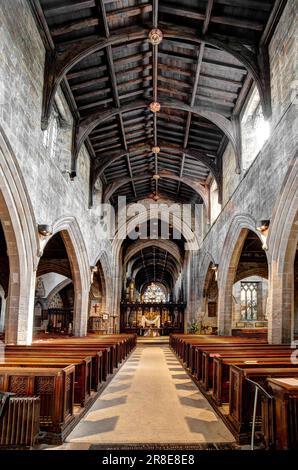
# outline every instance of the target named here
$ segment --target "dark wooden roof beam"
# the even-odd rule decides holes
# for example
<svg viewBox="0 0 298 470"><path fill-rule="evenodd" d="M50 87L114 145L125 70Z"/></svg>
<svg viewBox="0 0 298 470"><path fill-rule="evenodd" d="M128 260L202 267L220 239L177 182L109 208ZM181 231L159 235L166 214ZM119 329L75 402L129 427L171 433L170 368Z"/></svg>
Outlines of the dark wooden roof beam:
<svg viewBox="0 0 298 470"><path fill-rule="evenodd" d="M99 128L96 128L90 135L91 138L97 136L101 135L99 136L105 137L107 132L109 132L113 129L115 129L118 127L116 123L115 123L108 126L104 126Z"/></svg>
<svg viewBox="0 0 298 470"><path fill-rule="evenodd" d="M118 84L118 89L121 90L129 88L135 86L133 85L138 85L146 82L150 82L152 79L152 77L150 76L146 76L139 78L125 81L125 80L121 83Z"/></svg>
<svg viewBox="0 0 298 470"><path fill-rule="evenodd" d="M86 100L90 98L97 97L104 95L108 95L112 90L111 88L104 88L96 90L93 91L75 95L76 101L81 101L86 99Z"/></svg>
<svg viewBox="0 0 298 470"><path fill-rule="evenodd" d="M51 29L51 33L53 38L58 37L76 31L87 29L91 27L98 26L100 22L98 18L88 18L78 21L77 21L56 27Z"/></svg>
<svg viewBox="0 0 298 470"><path fill-rule="evenodd" d="M98 84L107 82L110 79L106 76L101 76L103 77L98 77L90 80L84 81L82 81L76 84L73 84L71 87L72 91L74 91L89 87Z"/></svg>
<svg viewBox="0 0 298 470"><path fill-rule="evenodd" d="M102 149L107 148L107 146L111 144L112 145L117 143L117 146L119 146L119 139L111 138L112 139L107 139L107 140L103 142L95 143L93 145L94 150L97 151L101 150Z"/></svg>
<svg viewBox="0 0 298 470"><path fill-rule="evenodd" d="M259 22L234 17L216 16L210 16L210 22L222 24L245 29L250 29L260 31L263 29L263 24ZM201 21L205 21L206 15L198 12L194 10L184 9L186 8L180 8L169 6L162 4L158 9L163 13L167 13L172 15L181 16L185 18L195 19Z"/></svg>
<svg viewBox="0 0 298 470"><path fill-rule="evenodd" d="M183 68L173 66L159 62L158 67L158 69L163 70L172 74L187 76L187 77L192 78L193 76L193 72L191 69L187 70Z"/></svg>
<svg viewBox="0 0 298 470"><path fill-rule="evenodd" d="M135 54L123 57L123 58L116 59L114 60L114 64L116 68L122 65L132 64L133 63L141 61L145 62L146 60L151 58L152 56L152 51L148 51L141 54Z"/></svg>
<svg viewBox="0 0 298 470"><path fill-rule="evenodd" d="M152 64L148 63L150 64L129 68L126 68L123 70L116 71L117 79L118 77L118 76L124 79L123 75L126 74L132 75L133 74L137 74L141 73L144 74L152 69ZM115 66L115 61L114 64Z"/></svg>
<svg viewBox="0 0 298 470"><path fill-rule="evenodd" d="M159 55L163 58L177 62L177 61L188 64L193 65L193 57L189 56L183 55L181 53L166 51L168 52L164 52L162 49L159 53ZM175 67L174 63L172 66Z"/></svg>
<svg viewBox="0 0 298 470"><path fill-rule="evenodd" d="M81 78L82 76L85 78L90 75L92 75L95 73L104 72L108 69L107 68L105 64L104 65L94 66L81 69L77 70L73 70L68 73L67 74L67 79L70 80L77 78Z"/></svg>
<svg viewBox="0 0 298 470"><path fill-rule="evenodd" d="M119 96L120 100L122 100L133 97L140 95L147 95L148 97L149 92L152 91L152 87L150 87L148 86L147 88L136 90L123 94Z"/></svg>
<svg viewBox="0 0 298 470"><path fill-rule="evenodd" d="M117 144L119 143L114 143L116 144L112 144L108 146L100 148L100 151L106 151L118 148L121 148L121 143Z"/></svg>
<svg viewBox="0 0 298 470"><path fill-rule="evenodd" d="M242 85L242 81L239 80L239 81L231 79L227 77L213 75L205 73L202 72L201 75L202 78L205 78L211 81L213 80L228 84L230 86L234 86L238 88L240 88Z"/></svg>
<svg viewBox="0 0 298 470"><path fill-rule="evenodd" d="M69 4L61 5L57 4L57 5L49 8L45 8L45 15L48 19L49 18L62 15L95 7L96 5L96 0L80 0L78 1L74 0Z"/></svg>
<svg viewBox="0 0 298 470"><path fill-rule="evenodd" d="M232 102L227 102L227 100L212 98L214 97L206 96L201 94L197 94L196 99L213 103L217 104L223 107L233 108L234 107L234 103Z"/></svg>
<svg viewBox="0 0 298 470"><path fill-rule="evenodd" d="M234 64L229 64L225 62L220 60L216 60L215 58L211 58L205 57L204 59L204 63L205 69L208 69L208 66L212 66L219 69L219 71L225 71L229 74L237 74L246 75L247 71L242 64L236 65L238 64L232 63Z"/></svg>
<svg viewBox="0 0 298 470"><path fill-rule="evenodd" d="M81 111L92 108L97 108L106 107L107 105L108 104L113 102L113 98L106 98L106 99L82 105L78 107L79 111Z"/></svg>
<svg viewBox="0 0 298 470"><path fill-rule="evenodd" d="M92 138L90 139L92 143L102 142L106 142L107 141L106 139L110 140L111 137L117 137L118 135L118 130L116 130L112 132L107 133L109 134L107 135L101 136L103 135L97 136L92 136Z"/></svg>
<svg viewBox="0 0 298 470"><path fill-rule="evenodd" d="M227 6L244 8L251 9L259 11L261 10L267 12L271 10L271 4L265 1L253 0L216 0L216 3L220 5L227 5Z"/></svg>
<svg viewBox="0 0 298 470"><path fill-rule="evenodd" d="M158 81L172 84L174 86L180 88L184 88L191 89L191 84L183 82L180 80L175 79L168 77L160 75L158 77Z"/></svg>
<svg viewBox="0 0 298 470"><path fill-rule="evenodd" d="M213 5L214 4L214 0L208 0L207 3L206 12L203 26L202 31L203 34L206 34L209 26L209 22L210 22Z"/></svg>
<svg viewBox="0 0 298 470"><path fill-rule="evenodd" d="M162 92L171 97L183 98L187 99L189 96L189 94L185 92L179 91L177 91L177 88L169 86L170 87L159 87L159 91Z"/></svg>
<svg viewBox="0 0 298 470"><path fill-rule="evenodd" d="M219 90L218 88L210 86L204 85L200 85L199 88L199 90L205 90L208 92L213 93L217 96L222 97L225 99L230 100L236 100L238 96L238 94L232 91L226 90Z"/></svg>
<svg viewBox="0 0 298 470"><path fill-rule="evenodd" d="M123 8L118 8L114 10L111 10L107 12L106 13L108 20L112 22L112 21L116 20L119 16L122 17L126 17L126 18L145 14L152 11L152 5L149 3L144 3L139 5Z"/></svg>

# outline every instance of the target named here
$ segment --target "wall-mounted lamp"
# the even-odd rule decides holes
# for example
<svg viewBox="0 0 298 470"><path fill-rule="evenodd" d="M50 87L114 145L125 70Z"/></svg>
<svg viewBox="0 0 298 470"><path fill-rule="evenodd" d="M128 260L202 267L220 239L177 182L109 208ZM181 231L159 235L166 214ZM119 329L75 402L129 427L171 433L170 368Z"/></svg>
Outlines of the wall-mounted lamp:
<svg viewBox="0 0 298 470"><path fill-rule="evenodd" d="M270 220L259 220L261 221L257 221L256 226L256 230L258 230L260 232L264 232L269 229Z"/></svg>
<svg viewBox="0 0 298 470"><path fill-rule="evenodd" d="M214 272L214 278L217 283L218 271L218 264L214 263L212 263L211 268Z"/></svg>
<svg viewBox="0 0 298 470"><path fill-rule="evenodd" d="M52 235L53 231L52 227L51 225L41 224L43 225L38 225L38 232L43 236L48 236Z"/></svg>
<svg viewBox="0 0 298 470"><path fill-rule="evenodd" d="M94 279L94 275L97 271L98 273L98 267L96 266L90 266L91 274L91 282L92 284Z"/></svg>
<svg viewBox="0 0 298 470"><path fill-rule="evenodd" d="M65 170L61 173L66 174L68 174L70 178L71 181L73 181L76 176L76 171L70 170Z"/></svg>

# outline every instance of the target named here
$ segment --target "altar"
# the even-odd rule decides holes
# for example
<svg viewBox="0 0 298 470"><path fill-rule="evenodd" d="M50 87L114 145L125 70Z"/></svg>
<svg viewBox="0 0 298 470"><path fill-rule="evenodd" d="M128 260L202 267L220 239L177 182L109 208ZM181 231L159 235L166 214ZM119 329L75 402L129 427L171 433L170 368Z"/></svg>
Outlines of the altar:
<svg viewBox="0 0 298 470"><path fill-rule="evenodd" d="M167 335L171 333L184 332L184 303L160 302L162 303L152 302L132 302L122 301L121 304L120 329L121 332L132 332L142 336L158 336Z"/></svg>
<svg viewBox="0 0 298 470"><path fill-rule="evenodd" d="M147 328L145 327L141 333L142 333L141 335L145 337L156 337L161 336L161 333L160 328L149 327Z"/></svg>

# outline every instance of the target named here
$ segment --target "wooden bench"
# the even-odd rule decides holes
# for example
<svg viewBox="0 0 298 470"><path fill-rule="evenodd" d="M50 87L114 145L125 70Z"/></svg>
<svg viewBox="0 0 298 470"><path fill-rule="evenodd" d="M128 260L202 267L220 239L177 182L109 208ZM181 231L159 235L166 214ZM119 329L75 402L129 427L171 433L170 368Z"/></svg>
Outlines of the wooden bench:
<svg viewBox="0 0 298 470"><path fill-rule="evenodd" d="M73 410L74 396L75 367L71 365L63 368L23 367L7 367L4 365L0 369L0 390L14 393L19 397L25 397L36 396L40 397L40 426L41 430L60 434L63 430L74 418Z"/></svg>
<svg viewBox="0 0 298 470"><path fill-rule="evenodd" d="M261 364L265 366L270 366L271 364L275 367L285 367L292 364L289 353L282 353L280 352L278 356L269 355L265 356L248 356L240 358L238 357L215 357L213 364L213 375L212 396L215 403L219 406L229 402L230 369L231 365L237 365L241 367L252 368L257 365Z"/></svg>
<svg viewBox="0 0 298 470"><path fill-rule="evenodd" d="M271 402L263 400L262 415L263 428L264 438L267 448L272 448L275 450L289 450L298 449L298 379L295 377L288 377L286 378L271 378L267 379L267 385L274 398Z"/></svg>
<svg viewBox="0 0 298 470"><path fill-rule="evenodd" d="M40 355L36 356L25 353L18 355L6 355L6 358L0 362L0 367L7 366L12 367L10 365L22 367L44 367L57 368L65 367L69 365L75 365L74 401L74 403L84 407L91 395L91 356L79 358L71 357L53 357L50 355L46 355L43 357Z"/></svg>
<svg viewBox="0 0 298 470"><path fill-rule="evenodd" d="M254 399L254 387L245 378L249 378L260 384L264 388L268 390L267 378L294 377L298 377L298 367L294 365L282 368L271 365L269 367L257 366L250 368L233 365L230 368L230 388L229 411L228 418L240 443L243 439L247 439L250 434ZM259 402L257 409L257 417L256 430L261 428L261 405Z"/></svg>
<svg viewBox="0 0 298 470"><path fill-rule="evenodd" d="M231 343L231 344L199 346L195 346L195 357L194 361L193 374L198 380L202 380L205 375L208 376L209 363L212 365L213 358L218 355L222 355L231 353L231 355L237 355L241 356L246 353L250 353L256 351L268 350L268 348L279 351L283 349L289 350L289 346L279 345L258 344L244 343L246 344L238 343ZM209 376L212 377L212 370Z"/></svg>
<svg viewBox="0 0 298 470"><path fill-rule="evenodd" d="M43 357L60 358L64 360L66 357L70 362L72 358L77 359L83 359L87 357L91 357L91 385L94 390L98 389L101 382L107 378L108 372L108 360L109 356L107 354L108 352L105 348L102 352L97 349L93 349L62 347L62 346L58 349L53 347L49 348L45 347L29 346L7 346L5 349L5 356L17 356L22 357L23 353L32 357Z"/></svg>
<svg viewBox="0 0 298 470"><path fill-rule="evenodd" d="M201 376L202 386L207 390L213 386L213 370L214 358L219 356L223 357L248 358L255 358L267 356L270 357L280 357L280 355L291 356L292 349L287 346L268 345L264 346L260 345L259 346L255 345L252 349L251 346L246 346L245 349L235 346L232 348L227 348L223 349L219 352L211 348L201 350L202 355L201 370ZM196 376L199 377L199 372Z"/></svg>
<svg viewBox="0 0 298 470"><path fill-rule="evenodd" d="M210 338L207 340L195 339L184 341L183 356L182 355L183 361L190 370L193 370L195 362L195 351L197 347L216 347L221 348L230 347L234 345L239 347L249 345L254 345L262 344L266 345L266 342L259 341L253 338L252 339L248 338L226 337L217 337L212 339Z"/></svg>

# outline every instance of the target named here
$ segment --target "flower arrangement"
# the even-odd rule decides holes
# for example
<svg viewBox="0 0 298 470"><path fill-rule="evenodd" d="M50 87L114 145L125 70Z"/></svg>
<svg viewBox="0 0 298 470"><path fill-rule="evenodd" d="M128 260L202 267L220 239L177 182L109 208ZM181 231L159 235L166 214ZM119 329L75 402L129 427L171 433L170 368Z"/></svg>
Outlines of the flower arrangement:
<svg viewBox="0 0 298 470"><path fill-rule="evenodd" d="M200 327L197 321L193 320L189 323L189 325L188 329L190 334L195 334L199 333L200 329Z"/></svg>

